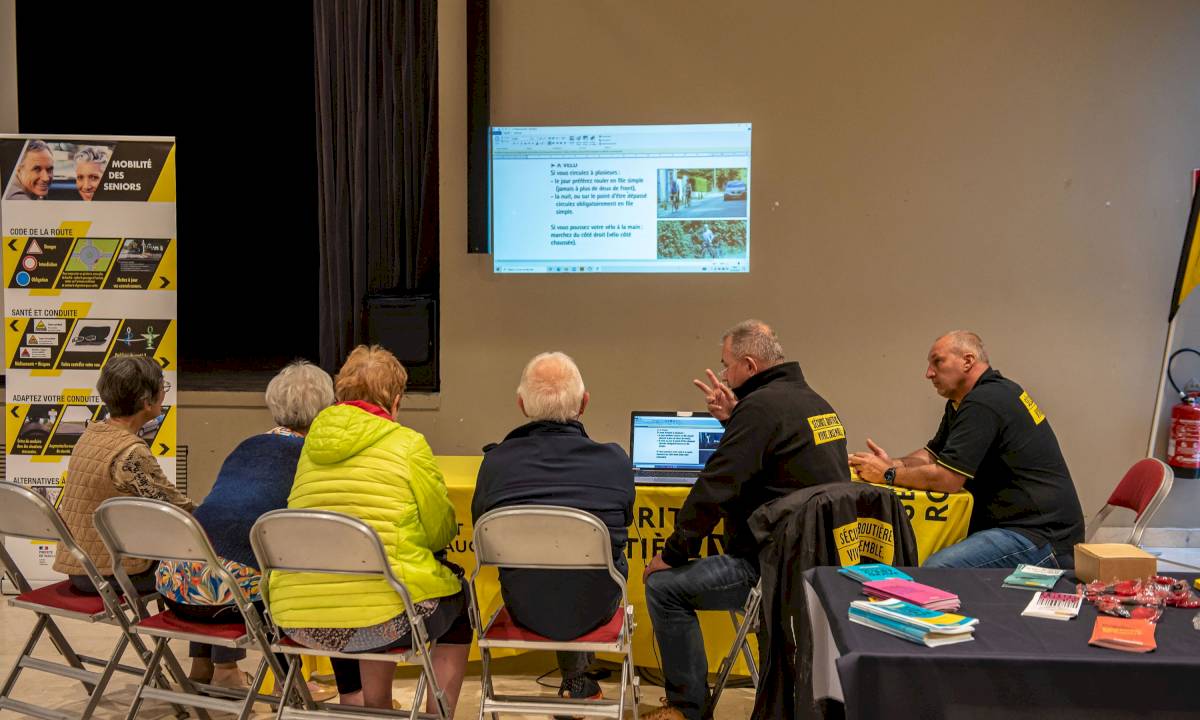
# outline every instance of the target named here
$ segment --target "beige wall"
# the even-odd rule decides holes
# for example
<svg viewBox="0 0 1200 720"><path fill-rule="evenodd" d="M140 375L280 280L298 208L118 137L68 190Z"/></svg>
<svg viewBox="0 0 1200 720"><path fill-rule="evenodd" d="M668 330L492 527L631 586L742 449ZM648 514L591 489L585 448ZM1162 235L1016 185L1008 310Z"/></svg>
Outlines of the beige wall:
<svg viewBox="0 0 1200 720"><path fill-rule="evenodd" d="M178 395L180 418L178 426L178 443L188 447L188 495L195 499L201 498L208 493L223 460L240 442L251 435L263 432L274 425L261 394L180 391Z"/></svg>
<svg viewBox="0 0 1200 720"><path fill-rule="evenodd" d="M18 133L17 73L16 66L16 31L15 0L0 0L0 133Z"/></svg>
<svg viewBox="0 0 1200 720"><path fill-rule="evenodd" d="M786 349L843 416L854 448L869 435L897 453L921 446L934 431L942 403L922 377L928 345L943 330L964 326L982 333L997 368L1027 387L1054 424L1086 507L1097 506L1125 466L1145 452L1166 328L1165 316L1187 214L1189 171L1199 162L1200 6L1184 2L991 2L891 3L493 0L493 120L500 125L751 121L754 125L751 274L738 276L494 276L488 256L466 255L465 4L451 0L440 3L443 392L429 410L407 412L403 420L426 434L438 454L475 453L519 422L512 395L522 363L537 350L560 349L576 356L593 397L585 422L594 438L626 443L629 409L703 408L689 380L716 363L721 330L739 319L755 315L775 324ZM194 488L242 436L268 423L263 410L195 408L183 394L182 440L192 447ZM1200 334L1181 327L1180 341Z"/></svg>

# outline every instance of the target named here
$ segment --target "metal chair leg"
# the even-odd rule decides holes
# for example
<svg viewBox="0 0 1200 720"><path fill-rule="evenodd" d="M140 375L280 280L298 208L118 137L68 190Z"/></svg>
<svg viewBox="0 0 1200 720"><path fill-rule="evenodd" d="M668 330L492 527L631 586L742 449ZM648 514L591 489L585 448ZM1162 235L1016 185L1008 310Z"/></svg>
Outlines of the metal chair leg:
<svg viewBox="0 0 1200 720"><path fill-rule="evenodd" d="M755 687L758 687L758 672L746 640L750 630L755 625L761 604L761 587L757 583L750 591L743 609L743 617L739 623L737 611L730 610L731 619L737 631L733 645L721 662L717 679L712 689L708 707L710 713L714 712L739 653L745 657Z"/></svg>

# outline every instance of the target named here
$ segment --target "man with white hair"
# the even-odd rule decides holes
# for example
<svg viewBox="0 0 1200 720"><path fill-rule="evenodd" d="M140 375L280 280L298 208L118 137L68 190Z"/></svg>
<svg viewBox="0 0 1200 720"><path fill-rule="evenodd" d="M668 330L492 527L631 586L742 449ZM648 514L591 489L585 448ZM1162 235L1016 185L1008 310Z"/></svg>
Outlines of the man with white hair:
<svg viewBox="0 0 1200 720"><path fill-rule="evenodd" d="M704 392L709 412L725 425L726 431L677 514L673 532L645 570L647 604L661 653L668 704L642 715L643 720L701 720L708 704L707 662L696 610L728 610L740 608L759 578L758 545L746 521L759 506L805 487L849 481L845 431L835 411L806 381L798 362L788 362L773 329L759 320L746 320L729 329L722 338L722 378L707 370L708 382L693 381ZM724 520L724 554L698 558L702 542Z"/></svg>
<svg viewBox="0 0 1200 720"><path fill-rule="evenodd" d="M42 200L47 198L53 178L54 170L54 158L51 149L44 141L35 139L28 142L21 160L15 169L12 180L4 196L4 200Z"/></svg>
<svg viewBox="0 0 1200 720"><path fill-rule="evenodd" d="M517 390L517 406L529 421L509 433L501 443L486 447L472 504L473 521L492 509L517 505L556 505L584 510L598 517L609 529L616 568L625 576L628 572L625 550L634 500L632 464L624 450L617 444L591 441L580 420L590 398L574 360L560 352L538 354L526 365ZM537 633L556 640L569 640L587 633L611 619L620 600L619 590L606 571L555 571L520 569L501 569L500 578L503 600L515 622ZM592 660L589 653L558 652L558 661L562 676L560 696L578 698L599 698L600 686L584 673Z"/></svg>
<svg viewBox="0 0 1200 720"><path fill-rule="evenodd" d="M976 499L967 538L926 558L923 567L1016 567L1018 563L1073 568L1073 546L1083 540L1084 519L1076 491L1051 425L1033 398L1019 385L992 368L980 337L974 332L959 330L942 335L931 347L925 376L947 401L937 434L926 446L896 460L868 438L869 452L854 453L850 459L860 476L869 482L948 493L967 488Z"/></svg>

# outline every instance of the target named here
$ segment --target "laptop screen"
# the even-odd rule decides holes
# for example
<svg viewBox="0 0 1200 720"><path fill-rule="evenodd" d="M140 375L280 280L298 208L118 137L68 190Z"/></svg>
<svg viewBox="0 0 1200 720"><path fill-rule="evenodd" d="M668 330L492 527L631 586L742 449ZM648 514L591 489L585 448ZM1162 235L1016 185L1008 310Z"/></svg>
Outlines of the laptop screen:
<svg viewBox="0 0 1200 720"><path fill-rule="evenodd" d="M634 411L631 417L630 453L635 471L700 471L718 446L725 429L718 420L705 413L687 413Z"/></svg>

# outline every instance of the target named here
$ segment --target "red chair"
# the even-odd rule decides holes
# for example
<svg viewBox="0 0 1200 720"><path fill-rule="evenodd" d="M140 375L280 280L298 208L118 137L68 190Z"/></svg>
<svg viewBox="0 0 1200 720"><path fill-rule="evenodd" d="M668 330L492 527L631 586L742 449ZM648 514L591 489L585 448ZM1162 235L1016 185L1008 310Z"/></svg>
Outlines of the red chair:
<svg viewBox="0 0 1200 720"><path fill-rule="evenodd" d="M178 617L168 609L153 615L143 602L136 603L134 609L138 619L131 628L134 633L153 637L154 649L127 716L127 720L135 719L143 699L150 698L195 708L202 719L207 720L207 709L234 713L241 720L248 719L256 700L277 704L280 699L256 693L269 669L279 678L284 677L283 669L272 652L263 619L214 551L202 527L190 514L166 502L144 498L120 497L102 502L94 514L94 523L113 560L115 577L128 594L133 589L132 583L120 560L128 557L206 563L230 590L242 618L242 622L215 624L194 622ZM166 662L170 668L178 668L178 662L167 644L172 639L236 648L260 649L263 655L247 693L189 681L179 670L181 691L152 687L149 679L161 663ZM291 697L285 692L281 696L287 700Z"/></svg>
<svg viewBox="0 0 1200 720"><path fill-rule="evenodd" d="M1088 524L1087 541L1091 541L1102 522L1117 507L1129 509L1135 513L1135 522L1129 537L1125 542L1140 546L1142 534L1156 512L1165 500L1173 484L1174 474L1169 466L1156 458L1145 458L1135 463L1125 474L1104 505Z"/></svg>
<svg viewBox="0 0 1200 720"><path fill-rule="evenodd" d="M633 607L629 604L625 579L613 565L611 540L607 527L591 514L572 508L532 505L501 508L486 513L475 522L473 540L477 563L470 582L471 616L477 631L481 662L482 691L479 717L508 713L623 718L627 707L636 713L639 700L639 683L632 657ZM485 566L561 570L606 570L620 590L621 600L612 618L605 624L581 637L566 641L555 641L516 625L506 608L501 606L485 624L482 620L475 584L480 571ZM617 699L590 700L526 695L496 695L491 676L491 650L495 648L615 653L622 656L621 685Z"/></svg>
<svg viewBox="0 0 1200 720"><path fill-rule="evenodd" d="M0 708L43 718L63 718L65 713L12 699L11 695L23 670L44 672L80 681L90 697L78 720L87 720L93 715L114 673L120 671L138 676L143 675L143 669L121 664L126 647L132 644L144 665L151 652L130 629L132 621L119 590L103 578L91 560L77 543L49 501L27 488L8 482L0 482L0 563L20 594L8 601L11 606L27 609L35 613L38 619L15 664L0 688ZM55 541L77 559L99 594L80 593L66 580L34 590L4 548L3 539L7 537ZM115 626L121 633L107 661L77 653L55 622L56 617ZM47 634L66 664L34 657L33 653L43 633ZM167 682L159 675L156 681L165 688ZM99 673L88 669L88 665L100 667Z"/></svg>

